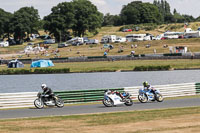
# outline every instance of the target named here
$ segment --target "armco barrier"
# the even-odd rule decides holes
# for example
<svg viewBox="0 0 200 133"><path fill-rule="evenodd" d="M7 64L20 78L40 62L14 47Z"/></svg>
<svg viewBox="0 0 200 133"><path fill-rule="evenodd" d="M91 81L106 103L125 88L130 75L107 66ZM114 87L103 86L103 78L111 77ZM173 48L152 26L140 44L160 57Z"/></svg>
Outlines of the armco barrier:
<svg viewBox="0 0 200 133"><path fill-rule="evenodd" d="M37 92L23 92L21 93L0 93L0 109L13 108L31 107L34 107L34 101L37 97ZM78 103L91 102L98 101L102 100L104 96L104 91L107 89L100 89L98 90L90 90L72 91L63 91L55 92L59 97L63 99L65 103ZM116 90L120 92L121 92L125 89L121 88L117 88L119 89L109 89L112 90Z"/></svg>
<svg viewBox="0 0 200 133"><path fill-rule="evenodd" d="M101 101L103 99L104 95L104 93L105 89L101 89L97 90L90 90L74 91L67 91L59 92L55 92L59 97L63 99L65 103L81 103L86 102ZM124 91L124 89L123 88L120 88L116 89L109 89L112 90L116 90L120 92Z"/></svg>
<svg viewBox="0 0 200 133"><path fill-rule="evenodd" d="M181 84L177 84L161 85L156 85L152 87L154 87L159 90L160 90L160 91L164 97L176 97L183 96L196 95L199 90L200 93L200 83L185 83ZM125 86L124 91L129 92L132 96L133 99L137 99L138 95L138 88L142 88L142 86L137 86L139 87L126 87ZM199 89L196 89L196 87L199 87Z"/></svg>
<svg viewBox="0 0 200 133"><path fill-rule="evenodd" d="M33 102L36 98L37 96L37 92L24 92L22 93L0 93L0 109L9 108L14 108L29 107L33 107Z"/></svg>
<svg viewBox="0 0 200 133"><path fill-rule="evenodd" d="M37 94L37 92L27 92L23 93L0 93L0 109L13 108L30 107L34 107L33 103L36 98ZM63 99L65 103L83 103L88 102L101 101L103 98L105 89L99 89L97 90L92 90L72 91L63 91L55 92L59 97ZM161 85L155 85L154 87L160 90L164 97L169 97L188 96L193 95L200 94L200 83L185 83L181 84L177 84ZM114 89L109 89L112 90L117 90L121 92L124 91L129 92L132 96L133 99L137 99L138 94L138 90L143 87L141 86L138 86L134 87L129 87Z"/></svg>

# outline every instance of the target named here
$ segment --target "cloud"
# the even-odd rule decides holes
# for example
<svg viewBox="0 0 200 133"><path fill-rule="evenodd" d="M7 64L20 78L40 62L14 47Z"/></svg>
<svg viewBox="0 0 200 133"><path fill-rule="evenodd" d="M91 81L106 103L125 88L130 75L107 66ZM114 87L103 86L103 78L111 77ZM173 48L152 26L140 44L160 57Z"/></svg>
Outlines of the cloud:
<svg viewBox="0 0 200 133"><path fill-rule="evenodd" d="M94 4L99 6L103 6L106 5L106 1L104 0L89 0Z"/></svg>

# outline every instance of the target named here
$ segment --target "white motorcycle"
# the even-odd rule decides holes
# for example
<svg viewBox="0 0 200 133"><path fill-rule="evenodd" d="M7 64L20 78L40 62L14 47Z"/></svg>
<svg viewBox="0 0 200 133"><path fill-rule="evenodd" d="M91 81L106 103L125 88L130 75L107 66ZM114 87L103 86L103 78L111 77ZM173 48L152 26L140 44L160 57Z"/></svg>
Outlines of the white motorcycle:
<svg viewBox="0 0 200 133"><path fill-rule="evenodd" d="M133 103L133 102L130 96L131 96L130 94L125 92L123 93L122 94L124 98L123 99L118 95L116 93L108 92L110 91L105 91L104 95L103 104L107 107L112 107L117 105L124 104L127 106L131 106Z"/></svg>

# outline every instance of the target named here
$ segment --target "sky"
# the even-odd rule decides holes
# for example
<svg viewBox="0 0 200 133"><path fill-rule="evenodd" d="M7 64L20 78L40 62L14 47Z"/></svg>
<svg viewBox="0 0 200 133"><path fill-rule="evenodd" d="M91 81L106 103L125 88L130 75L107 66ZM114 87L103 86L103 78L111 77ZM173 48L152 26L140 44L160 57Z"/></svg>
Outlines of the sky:
<svg viewBox="0 0 200 133"><path fill-rule="evenodd" d="M22 7L28 6L28 7L32 6L36 9L38 9L39 14L41 18L51 13L51 8L59 3L64 2L68 2L72 0L0 0L0 8L4 9L5 11L13 13ZM196 18L196 17L200 16L200 0L165 0L170 4L171 10L172 13L175 7L178 13L183 14L191 15ZM126 5L131 2L136 0L90 0L93 4L97 6L98 10L104 14L109 13L113 15L119 14L121 10L123 5ZM143 2L148 2L153 3L153 0L139 0Z"/></svg>

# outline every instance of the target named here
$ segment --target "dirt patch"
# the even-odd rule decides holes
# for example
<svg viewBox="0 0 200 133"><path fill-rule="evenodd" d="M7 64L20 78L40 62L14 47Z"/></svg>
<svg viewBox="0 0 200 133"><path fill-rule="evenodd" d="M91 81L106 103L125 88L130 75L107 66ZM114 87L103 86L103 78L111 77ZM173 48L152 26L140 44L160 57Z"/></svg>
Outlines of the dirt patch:
<svg viewBox="0 0 200 133"><path fill-rule="evenodd" d="M54 121L53 119L28 120L25 120L0 122L0 133L4 133L6 132L13 133L17 132L24 133L31 133L40 132L47 133L45 132L58 133L56 132L63 133L67 133L65 132L74 133L103 133L101 132L111 133L115 132L120 133L155 133L159 132L164 133L181 133L185 132L190 133L199 133L200 127L200 114L196 114L194 115L184 115L176 117L166 119L162 120L155 120L140 122L131 123L117 124L102 125L96 126L92 126L92 124L88 123L87 124L87 120L64 120L62 119Z"/></svg>

